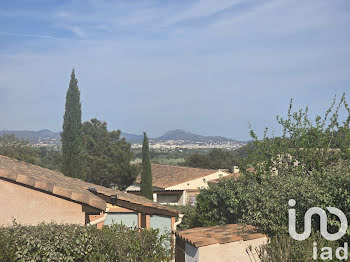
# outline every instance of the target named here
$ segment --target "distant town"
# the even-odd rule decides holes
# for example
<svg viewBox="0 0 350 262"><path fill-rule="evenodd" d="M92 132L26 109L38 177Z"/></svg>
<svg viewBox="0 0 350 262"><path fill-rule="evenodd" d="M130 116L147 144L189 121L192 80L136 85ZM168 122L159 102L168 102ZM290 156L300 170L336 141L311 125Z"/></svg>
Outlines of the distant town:
<svg viewBox="0 0 350 262"><path fill-rule="evenodd" d="M163 135L157 138L150 138L149 143L151 149L161 150L182 149L209 149L218 148L228 150L234 150L248 143L244 141L239 141L228 138L217 136L203 136L191 133L180 129L170 130ZM59 149L61 146L60 132L53 132L49 130L31 131L20 131L0 130L0 136L7 134L12 134L19 138L28 140L33 147L48 147L54 149ZM121 136L131 143L133 149L142 149L142 135L136 135L121 132Z"/></svg>
<svg viewBox="0 0 350 262"><path fill-rule="evenodd" d="M150 148L153 149L179 149L183 148L190 149L207 149L218 148L230 150L234 150L246 144L245 142L231 141L216 142L212 141L204 142L195 141L181 140L168 140L164 141L150 140ZM132 148L142 148L142 144L137 143L133 144L132 143Z"/></svg>

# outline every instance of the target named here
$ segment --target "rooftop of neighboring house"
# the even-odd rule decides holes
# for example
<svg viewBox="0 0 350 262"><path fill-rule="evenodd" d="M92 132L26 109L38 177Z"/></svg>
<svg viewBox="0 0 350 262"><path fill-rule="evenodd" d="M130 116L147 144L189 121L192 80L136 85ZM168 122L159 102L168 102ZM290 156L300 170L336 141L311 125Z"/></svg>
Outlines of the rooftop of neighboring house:
<svg viewBox="0 0 350 262"><path fill-rule="evenodd" d="M163 189L169 187L207 176L219 172L229 175L230 173L224 171L218 170L206 169L187 167L167 165L152 164L152 183L154 187L163 188ZM141 177L140 173L136 179L136 183L140 183Z"/></svg>
<svg viewBox="0 0 350 262"><path fill-rule="evenodd" d="M260 233L256 227L250 225L238 224L229 224L225 225L220 225L208 227L200 227L184 230L176 231L175 235L179 238L185 241L195 247L199 247L211 245L216 244L224 244L232 242L241 241L245 241L259 238L266 237L266 235Z"/></svg>
<svg viewBox="0 0 350 262"><path fill-rule="evenodd" d="M211 180L207 182L217 184L220 180L225 179L232 179L230 178L237 179L240 175L240 173L238 172L234 173L233 173L227 176L212 180Z"/></svg>
<svg viewBox="0 0 350 262"><path fill-rule="evenodd" d="M50 170L34 165L13 159L0 155L0 179L2 179L22 185L30 188L80 203L105 211L107 203L112 203L111 196L116 196L117 200L116 204L119 206L129 208L132 206L134 210L143 211L146 209L151 212L176 216L179 212L174 209L154 202L144 197L115 190L101 186L86 182L82 180L65 176L61 173ZM97 192L93 193L89 189L95 188Z"/></svg>
<svg viewBox="0 0 350 262"><path fill-rule="evenodd" d="M239 178L241 174L238 172L234 172L236 173L233 173L227 176L221 177L220 178L208 181L209 183L216 184L221 180L224 179L229 179L234 178L232 179L237 179ZM254 168L252 167L248 168L246 170L247 173L254 173Z"/></svg>

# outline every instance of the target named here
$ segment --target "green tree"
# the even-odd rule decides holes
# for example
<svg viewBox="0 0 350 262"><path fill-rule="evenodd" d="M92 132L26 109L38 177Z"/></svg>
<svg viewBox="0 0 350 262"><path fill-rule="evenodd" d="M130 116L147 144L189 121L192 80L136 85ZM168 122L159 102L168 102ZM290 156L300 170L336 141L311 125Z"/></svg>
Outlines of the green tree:
<svg viewBox="0 0 350 262"><path fill-rule="evenodd" d="M84 144L86 176L86 181L101 185L106 187L115 186L119 189L123 190L134 181L138 173L138 169L136 166L129 164L133 156L131 149L131 145L124 139L120 139L120 130L108 132L106 122L102 122L96 119L91 119L91 120L83 123Z"/></svg>
<svg viewBox="0 0 350 262"><path fill-rule="evenodd" d="M233 166L240 165L242 166L244 162L243 158L247 156L247 151L252 147L252 143L246 145L233 151L228 151L216 148L217 149L211 149L208 154L193 153L186 157L184 164L186 166L198 168L215 169L228 169L231 173L233 170Z"/></svg>
<svg viewBox="0 0 350 262"><path fill-rule="evenodd" d="M292 261L313 262L321 262L326 260L319 258L320 251L318 254L318 258L314 259L313 256L313 244L316 242L319 250L324 247L331 247L333 251L340 245L334 241L328 241L323 238L319 232L315 232L306 240L302 241L298 241L291 238L287 235L279 235L272 238L268 240L268 244L257 247L254 251L251 247L247 252L250 253L250 256L256 258L254 261L269 262L288 262ZM334 260L328 260L331 261L340 260L336 259Z"/></svg>
<svg viewBox="0 0 350 262"><path fill-rule="evenodd" d="M81 111L80 92L78 86L78 82L75 76L75 72L73 68L72 72L69 87L66 95L65 114L64 113L63 132L61 133L62 143L62 172L67 176L79 178L83 179L85 176L83 164L83 144L82 127L81 118L82 114Z"/></svg>
<svg viewBox="0 0 350 262"><path fill-rule="evenodd" d="M337 104L336 98L334 98L329 108L323 116L317 116L314 121L309 119L308 108L301 109L292 113L293 105L291 100L286 120L278 115L277 120L283 131L282 136L278 137L272 136L268 136L268 128L266 128L263 139L259 139L255 132L251 130L251 135L253 139L254 149L249 155L249 160L253 165L258 174L265 174L277 173L281 175L285 172L289 173L292 172L305 171L307 175L311 175L312 172L319 171L332 165L341 159L346 160L350 160L350 109L344 93ZM343 112L342 116L339 112Z"/></svg>
<svg viewBox="0 0 350 262"><path fill-rule="evenodd" d="M196 214L198 223L205 226L219 224L243 222L257 226L265 233L271 236L282 234L288 234L288 200L292 198L298 203L295 207L297 215L297 232L303 231L303 215L311 207L317 206L323 208L330 206L336 207L343 211L348 218L350 214L349 202L350 196L350 164L348 151L350 147L350 111L344 94L336 105L334 100L331 107L326 112L324 117L316 117L314 121L309 120L307 110L293 113L290 105L287 121L277 117L284 131L281 137L268 137L266 132L263 140L258 140L254 133L254 150L250 151L248 160L253 164L255 170L253 174L247 172L238 179L223 179L216 185L210 185L208 189L203 189L197 198ZM338 231L339 223L336 217L329 216L328 224L330 233ZM319 219L315 218L312 222L314 230L319 228Z"/></svg>
<svg viewBox="0 0 350 262"><path fill-rule="evenodd" d="M6 134L0 137L0 155L6 156L12 158L29 163L37 165L53 170L59 170L61 158L61 152L51 149L48 147L42 147L38 148L34 147L26 140L15 137L15 135L11 134Z"/></svg>
<svg viewBox="0 0 350 262"><path fill-rule="evenodd" d="M0 137L0 155L2 155L19 160L30 163L35 164L39 164L40 160L39 159L39 153L37 149L29 145L31 144L26 140L21 139L17 138L12 134L6 134Z"/></svg>
<svg viewBox="0 0 350 262"><path fill-rule="evenodd" d="M186 166L198 168L209 168L209 157L207 154L193 153L186 157L185 160L184 165Z"/></svg>
<svg viewBox="0 0 350 262"><path fill-rule="evenodd" d="M152 200L153 200L153 193L152 178L152 174L150 158L149 147L149 142L147 137L146 132L144 132L144 136L142 150L142 164L141 179L140 188L141 186L140 193L141 195Z"/></svg>
<svg viewBox="0 0 350 262"><path fill-rule="evenodd" d="M60 169L62 165L62 155L61 150L51 149L53 148L43 146L43 147L38 148L39 152L40 161L39 165L46 168L57 171L60 171Z"/></svg>

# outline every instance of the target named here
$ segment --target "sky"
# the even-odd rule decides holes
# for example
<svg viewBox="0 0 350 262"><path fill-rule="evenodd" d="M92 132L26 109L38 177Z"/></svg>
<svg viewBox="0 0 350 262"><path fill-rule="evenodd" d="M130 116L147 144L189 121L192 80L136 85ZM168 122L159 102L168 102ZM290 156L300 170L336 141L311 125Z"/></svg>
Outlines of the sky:
<svg viewBox="0 0 350 262"><path fill-rule="evenodd" d="M48 129L59 132L62 127L65 98L72 68L75 68L81 94L83 121L96 117L108 123L108 128L136 134L146 131L149 137L156 137L171 129L182 129L203 135L219 135L241 140L249 140L249 125L260 134L268 126L273 132L279 130L275 119L277 115L285 116L292 98L296 109L309 105L311 117L325 112L334 95L340 96L345 91L350 101L350 0L264 0L174 0L128 0L124 1L90 0L1 0L0 5L0 129L15 130L35 130Z"/></svg>

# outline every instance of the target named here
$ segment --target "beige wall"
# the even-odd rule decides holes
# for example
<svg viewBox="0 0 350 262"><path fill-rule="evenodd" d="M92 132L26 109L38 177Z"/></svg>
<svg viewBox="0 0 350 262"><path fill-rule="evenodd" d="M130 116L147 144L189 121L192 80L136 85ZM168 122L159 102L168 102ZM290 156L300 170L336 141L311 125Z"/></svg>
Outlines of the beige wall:
<svg viewBox="0 0 350 262"><path fill-rule="evenodd" d="M199 178L183 183L173 186L166 188L166 190L183 190L190 189L207 188L208 186L208 181L209 181L230 175L230 173L219 171L215 172L214 170L214 173L206 176L204 177Z"/></svg>
<svg viewBox="0 0 350 262"><path fill-rule="evenodd" d="M0 225L11 225L14 217L18 223L35 225L40 222L49 222L53 221L57 223L66 223L85 224L85 214L82 210L82 205L66 200L35 190L0 179Z"/></svg>
<svg viewBox="0 0 350 262"><path fill-rule="evenodd" d="M248 262L255 261L254 259L255 257L256 261L259 261L255 251L255 247L259 246L267 242L267 237L244 241L238 241L230 243L224 244L216 244L202 247L198 248L198 262L210 262L214 261L219 262ZM247 254L246 250L251 244L252 250L255 255L250 259L248 254Z"/></svg>

